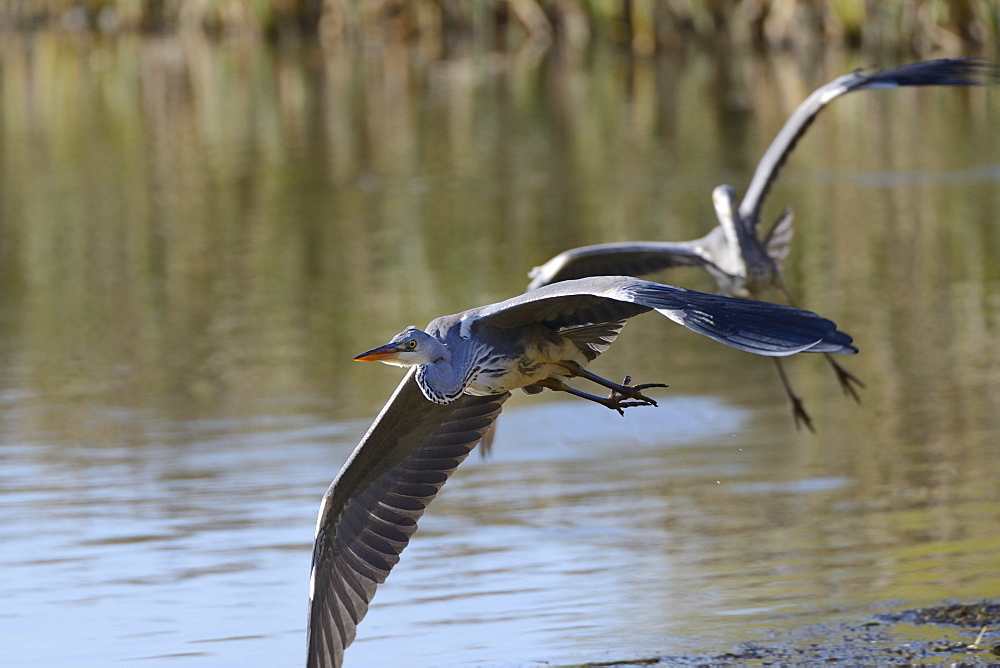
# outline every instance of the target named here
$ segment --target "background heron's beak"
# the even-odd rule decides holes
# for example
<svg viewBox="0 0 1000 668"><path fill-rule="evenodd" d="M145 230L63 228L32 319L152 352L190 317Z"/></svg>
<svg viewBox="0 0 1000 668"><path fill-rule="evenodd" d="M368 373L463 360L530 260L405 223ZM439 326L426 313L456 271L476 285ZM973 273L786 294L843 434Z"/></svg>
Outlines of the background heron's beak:
<svg viewBox="0 0 1000 668"><path fill-rule="evenodd" d="M353 361L383 361L392 359L396 359L400 351L397 344L389 343L370 350L355 357Z"/></svg>

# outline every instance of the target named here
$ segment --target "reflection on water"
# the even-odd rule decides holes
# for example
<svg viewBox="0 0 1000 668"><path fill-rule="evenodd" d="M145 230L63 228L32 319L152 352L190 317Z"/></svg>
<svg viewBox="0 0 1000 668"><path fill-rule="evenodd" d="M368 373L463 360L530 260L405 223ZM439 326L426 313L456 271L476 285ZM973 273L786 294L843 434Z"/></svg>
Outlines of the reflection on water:
<svg viewBox="0 0 1000 668"><path fill-rule="evenodd" d="M858 64L837 55L811 69L789 59L716 61L697 53L652 62L597 51L581 63L550 54L540 61L475 53L440 62L403 52L354 59L301 46L275 50L237 42L124 37L108 42L38 36L0 42L0 530L5 661L102 665L114 661L183 656L199 664L297 665L302 657L311 530L321 494L398 380L395 370L346 362L405 326L522 291L527 269L568 246L614 240L698 237L711 225L710 188L725 181L743 189L757 158L790 111L812 88ZM821 432L796 434L770 364L705 342L651 315L634 320L595 371L671 383L658 408L617 414L544 395L509 401L491 460L469 459L439 498L373 606L348 657L359 665L386 665L404 653L422 664L591 661L699 650L721 652L777 629L842 616L862 617L881 607L1000 597L995 555L1000 547L1000 357L1000 136L990 127L1000 111L996 90L866 92L836 101L801 143L764 216L792 203L798 228L787 277L799 301L837 320L863 351L846 364L869 384L859 407L843 397L821 359L799 359L789 366ZM664 279L710 290L706 277L675 272Z"/></svg>

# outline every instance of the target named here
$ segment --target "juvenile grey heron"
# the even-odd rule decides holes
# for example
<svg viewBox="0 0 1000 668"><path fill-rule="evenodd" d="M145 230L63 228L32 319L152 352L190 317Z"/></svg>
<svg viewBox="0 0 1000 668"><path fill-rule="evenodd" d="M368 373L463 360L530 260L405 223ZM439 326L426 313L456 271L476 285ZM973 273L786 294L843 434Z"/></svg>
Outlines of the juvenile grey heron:
<svg viewBox="0 0 1000 668"><path fill-rule="evenodd" d="M389 342L354 358L361 361L379 361L411 368L325 494L316 527L310 586L308 667L338 666L375 592L398 561L424 511L451 474L493 424L510 392L518 387L532 394L545 388L564 391L618 410L656 403L641 391L654 385L615 384L585 370L584 366L606 350L615 340L628 318L653 310L694 331L741 350L768 356L784 356L801 352L856 353L851 338L830 321L794 307L706 294L628 277L606 276L561 282L501 302L434 319L423 331L409 326ZM568 386L567 379L580 377L612 390L606 398Z"/></svg>
<svg viewBox="0 0 1000 668"><path fill-rule="evenodd" d="M717 282L719 294L761 300L776 290L794 305L780 272L789 251L793 233L791 210L786 208L769 231L761 237L759 231L762 206L781 168L801 137L825 106L838 97L854 91L905 86L957 86L980 85L1000 81L1000 67L975 59L943 59L915 63L870 73L859 70L840 77L815 90L796 110L784 125L759 162L743 200L738 205L734 189L723 184L713 190L713 203L719 224L705 236L692 241L672 242L643 241L601 244L581 247L563 252L531 271L529 290L560 281L604 274L640 276L671 267L691 266L704 268ZM791 403L796 426L803 424L813 431L812 422L800 399L794 392L779 359L774 359L782 384ZM845 393L859 401L856 386L863 387L863 383L834 360L827 356Z"/></svg>

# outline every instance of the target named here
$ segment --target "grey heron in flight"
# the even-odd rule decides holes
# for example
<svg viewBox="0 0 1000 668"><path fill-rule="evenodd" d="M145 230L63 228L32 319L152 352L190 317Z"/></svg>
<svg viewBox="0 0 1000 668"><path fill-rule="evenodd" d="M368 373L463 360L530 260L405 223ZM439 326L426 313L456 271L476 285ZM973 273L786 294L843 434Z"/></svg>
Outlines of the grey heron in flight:
<svg viewBox="0 0 1000 668"><path fill-rule="evenodd" d="M799 140L824 107L838 97L854 91L905 86L958 86L981 85L1000 81L1000 67L977 59L943 59L915 63L870 73L859 70L840 77L815 90L794 112L771 143L757 167L743 200L737 203L734 189L724 184L714 189L712 198L719 224L701 239L678 242L639 241L591 245L565 251L531 270L529 290L560 281L598 275L623 275L640 276L672 267L702 267L715 279L720 294L762 300L775 290L783 295L789 304L794 304L782 277L781 270L792 240L792 213L787 207L769 231L761 236L759 231L762 206L782 167ZM794 393L779 359L774 359L782 384L791 403L796 426L804 425L813 430L812 422L799 397ZM845 393L859 401L856 387L864 384L832 358L827 356Z"/></svg>
<svg viewBox="0 0 1000 668"><path fill-rule="evenodd" d="M561 282L501 302L437 318L423 330L409 326L388 343L355 357L360 361L378 361L411 368L325 494L317 522L312 562L307 666L338 666L379 584L384 581L416 529L418 521L443 484L493 424L510 392L519 388L531 394L547 389L567 392L617 410L656 403L642 391L657 384L630 386L628 377L621 385L604 379L583 368L613 343L628 318L654 310L693 331L735 348L765 356L784 356L802 352L856 354L851 338L829 320L794 307L706 294L624 276L604 276ZM567 385L570 378L581 378L612 390L605 398Z"/></svg>

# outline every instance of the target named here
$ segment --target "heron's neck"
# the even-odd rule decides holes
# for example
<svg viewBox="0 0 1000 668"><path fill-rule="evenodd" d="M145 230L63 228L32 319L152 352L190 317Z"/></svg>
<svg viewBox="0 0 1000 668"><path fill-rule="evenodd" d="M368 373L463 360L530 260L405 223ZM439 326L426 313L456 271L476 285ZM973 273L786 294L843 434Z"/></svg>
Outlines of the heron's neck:
<svg viewBox="0 0 1000 668"><path fill-rule="evenodd" d="M479 352L480 346L466 339L463 344L452 349L444 344L441 345L441 355L436 361L418 366L415 377L425 397L434 403L447 404L461 396L478 369Z"/></svg>
<svg viewBox="0 0 1000 668"><path fill-rule="evenodd" d="M727 272L735 276L745 276L747 271L745 256L745 252L752 242L749 238L753 233L740 217L733 190L727 186L718 186L713 192L713 203L719 224L722 229L728 247L725 261L717 263Z"/></svg>

